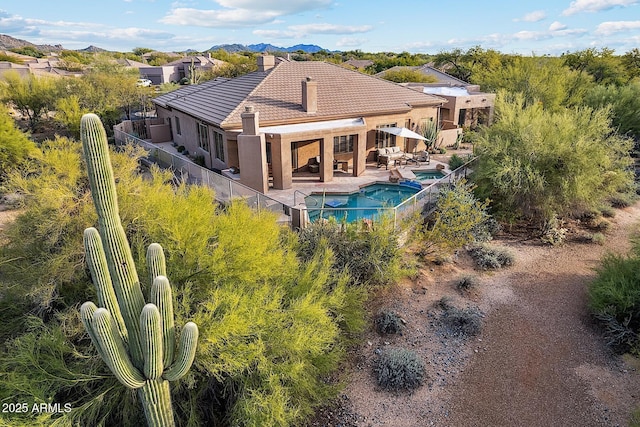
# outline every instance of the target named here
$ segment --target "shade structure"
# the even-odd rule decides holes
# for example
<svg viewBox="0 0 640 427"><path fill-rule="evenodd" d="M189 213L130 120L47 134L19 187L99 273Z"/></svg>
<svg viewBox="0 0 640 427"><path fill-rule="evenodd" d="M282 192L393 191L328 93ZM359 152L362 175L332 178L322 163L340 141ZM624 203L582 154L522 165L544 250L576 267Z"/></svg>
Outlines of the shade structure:
<svg viewBox="0 0 640 427"><path fill-rule="evenodd" d="M400 137L416 139L428 141L428 139L419 134L408 129L403 127L388 127L386 128L379 128L378 130L392 134Z"/></svg>

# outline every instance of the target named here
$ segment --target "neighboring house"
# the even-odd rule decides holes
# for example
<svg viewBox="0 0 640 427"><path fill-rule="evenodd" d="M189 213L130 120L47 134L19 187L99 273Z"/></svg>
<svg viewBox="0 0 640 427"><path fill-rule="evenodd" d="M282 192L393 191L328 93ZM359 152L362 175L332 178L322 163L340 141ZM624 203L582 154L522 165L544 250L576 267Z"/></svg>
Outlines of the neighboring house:
<svg viewBox="0 0 640 427"><path fill-rule="evenodd" d="M28 76L31 72L28 66L23 64L17 64L12 62L4 61L0 61L0 77L4 75L5 73L10 72L16 72L20 75L24 77Z"/></svg>
<svg viewBox="0 0 640 427"><path fill-rule="evenodd" d="M436 78L438 82L430 83L405 83L412 89L439 96L447 100L446 104L442 107L440 120L444 128L463 127L475 128L479 124L490 124L493 118L495 98L495 94L480 92L480 85L474 85L454 77L429 65L407 67L396 66L375 75L382 78L386 72L394 70L411 69Z"/></svg>
<svg viewBox="0 0 640 427"><path fill-rule="evenodd" d="M363 70L370 66L374 64L374 61L370 60L365 60L351 59L345 62L342 64L348 66L357 70Z"/></svg>
<svg viewBox="0 0 640 427"><path fill-rule="evenodd" d="M227 63L223 61L213 58L209 54L205 56L200 55L196 56L187 56L160 66L151 66L144 64L139 68L141 78L148 79L152 81L155 85L172 82L178 82L185 77L190 79L192 68L195 72L210 70L219 67Z"/></svg>
<svg viewBox="0 0 640 427"><path fill-rule="evenodd" d="M365 173L366 160L374 160L375 149L406 143L403 139L379 130L385 127L404 127L415 129L422 123L438 119L438 110L444 100L435 96L418 92L394 83L324 62L277 62L272 55L258 56L258 71L232 79L220 78L197 85L188 86L155 98L157 117L170 125L173 142L184 146L191 154L204 156L205 164L210 168L220 170L232 167L240 168L240 182L262 192L267 192L269 172L273 177L273 189L291 189L294 173L309 170L319 156L318 181L332 181L335 165L352 170L354 177Z"/></svg>
<svg viewBox="0 0 640 427"><path fill-rule="evenodd" d="M1 75L8 71L15 71L23 77L32 74L36 76L55 77L76 77L83 74L79 72L71 72L57 68L59 64L59 60L52 58L40 58L26 57L22 56L23 64L18 64L7 62L0 62L0 75Z"/></svg>

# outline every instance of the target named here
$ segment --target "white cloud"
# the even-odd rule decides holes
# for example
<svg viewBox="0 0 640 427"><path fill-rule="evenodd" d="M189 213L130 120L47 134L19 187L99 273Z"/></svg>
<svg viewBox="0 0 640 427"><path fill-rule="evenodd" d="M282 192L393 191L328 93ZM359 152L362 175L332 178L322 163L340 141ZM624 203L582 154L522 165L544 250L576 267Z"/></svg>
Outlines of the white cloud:
<svg viewBox="0 0 640 427"><path fill-rule="evenodd" d="M214 28L225 28L241 26L250 26L274 22L279 17L313 10L326 8L331 5L332 0L274 0L270 1L258 0L214 0L223 8L217 9L199 9L174 5L173 9L159 21L165 24Z"/></svg>
<svg viewBox="0 0 640 427"><path fill-rule="evenodd" d="M373 27L368 25L358 26L346 26L323 23L319 23L315 24L292 25L288 27L290 30L306 34L349 34L362 33L371 31Z"/></svg>
<svg viewBox="0 0 640 427"><path fill-rule="evenodd" d="M546 18L547 15L545 11L539 10L535 11L525 14L522 18L518 18L514 19L514 21L537 22L542 20Z"/></svg>
<svg viewBox="0 0 640 427"><path fill-rule="evenodd" d="M554 32L562 30L564 30L568 27L566 25L561 23L557 21L554 21L549 27L548 31Z"/></svg>
<svg viewBox="0 0 640 427"><path fill-rule="evenodd" d="M267 1L263 0L214 0L222 7L230 9L243 9L255 11L277 11L283 15L297 13L311 10L327 8L331 5L332 0L271 0Z"/></svg>
<svg viewBox="0 0 640 427"><path fill-rule="evenodd" d="M277 12L271 11L254 11L246 9L204 10L188 8L178 8L173 10L159 21L162 23L174 25L208 27L213 28L217 27L222 28L257 25L271 22L276 18L282 15Z"/></svg>
<svg viewBox="0 0 640 427"><path fill-rule="evenodd" d="M346 38L342 38L336 42L336 46L338 47L345 48L352 48L361 46L369 41L366 39L353 38L349 38L345 37Z"/></svg>
<svg viewBox="0 0 640 427"><path fill-rule="evenodd" d="M576 0L571 2L570 6L561 13L565 16L583 12L596 12L611 9L617 7L625 7L637 4L639 0Z"/></svg>
<svg viewBox="0 0 640 427"><path fill-rule="evenodd" d="M368 25L358 26L346 26L323 23L311 23L313 24L294 25L290 26L285 30L254 30L252 34L263 37L282 39L301 38L311 35L322 34L328 34L337 35L362 33L371 31L373 27Z"/></svg>
<svg viewBox="0 0 640 427"><path fill-rule="evenodd" d="M640 21L610 21L606 22L603 22L596 27L595 33L599 35L603 35L607 36L615 33L640 29Z"/></svg>
<svg viewBox="0 0 640 427"><path fill-rule="evenodd" d="M254 30L252 33L262 38L275 39L286 39L299 38L302 36L298 33L290 31L276 30Z"/></svg>

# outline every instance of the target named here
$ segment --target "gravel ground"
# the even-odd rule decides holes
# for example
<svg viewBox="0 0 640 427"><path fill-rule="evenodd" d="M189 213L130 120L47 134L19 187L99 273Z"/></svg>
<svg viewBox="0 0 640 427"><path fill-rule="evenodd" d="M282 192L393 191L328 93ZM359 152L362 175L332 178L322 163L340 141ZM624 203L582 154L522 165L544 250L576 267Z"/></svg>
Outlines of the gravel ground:
<svg viewBox="0 0 640 427"><path fill-rule="evenodd" d="M640 215L640 204L617 212L604 245L570 243L555 248L541 245L536 241L501 240L493 243L508 247L515 255L516 261L513 267L494 272L474 271L469 257L463 253L451 263L424 269L417 280L400 283L373 301L370 310L373 314L383 308L395 311L406 321L402 334L381 336L372 330L368 332L364 343L353 352L348 372L348 382L343 394L331 408L326 408L308 425L332 427L377 426L409 427L438 426L466 427L537 426L626 426L631 412L640 405L640 377L635 368L637 360L613 355L606 347L588 312L585 288L595 274L593 269L606 251L625 252L629 249L628 237L636 230ZM392 393L379 389L371 371L378 356L387 347L405 347L418 353L427 363L427 379L424 385L412 392ZM482 321L482 332L476 336L466 336L453 332L442 320L444 311L440 302L444 296L451 306L477 311ZM462 293L455 289L456 280L467 274L476 274L481 284L469 292Z"/></svg>

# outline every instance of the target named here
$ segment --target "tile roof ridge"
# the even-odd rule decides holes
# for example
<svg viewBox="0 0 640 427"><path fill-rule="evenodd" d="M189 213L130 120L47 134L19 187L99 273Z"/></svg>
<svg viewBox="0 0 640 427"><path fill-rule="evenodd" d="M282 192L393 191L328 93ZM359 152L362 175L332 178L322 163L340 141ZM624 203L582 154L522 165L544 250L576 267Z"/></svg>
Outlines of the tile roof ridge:
<svg viewBox="0 0 640 427"><path fill-rule="evenodd" d="M221 121L220 126L221 127L227 124L230 117L231 117L242 108L243 108L248 99L262 86L263 86L275 70L285 62L279 62L274 65L270 70L266 70L266 74L258 84L245 96L243 100L239 102L237 106ZM246 76L252 74L263 73L260 71L255 71L244 76ZM236 77L241 79L242 76ZM236 79L228 79L231 81Z"/></svg>

